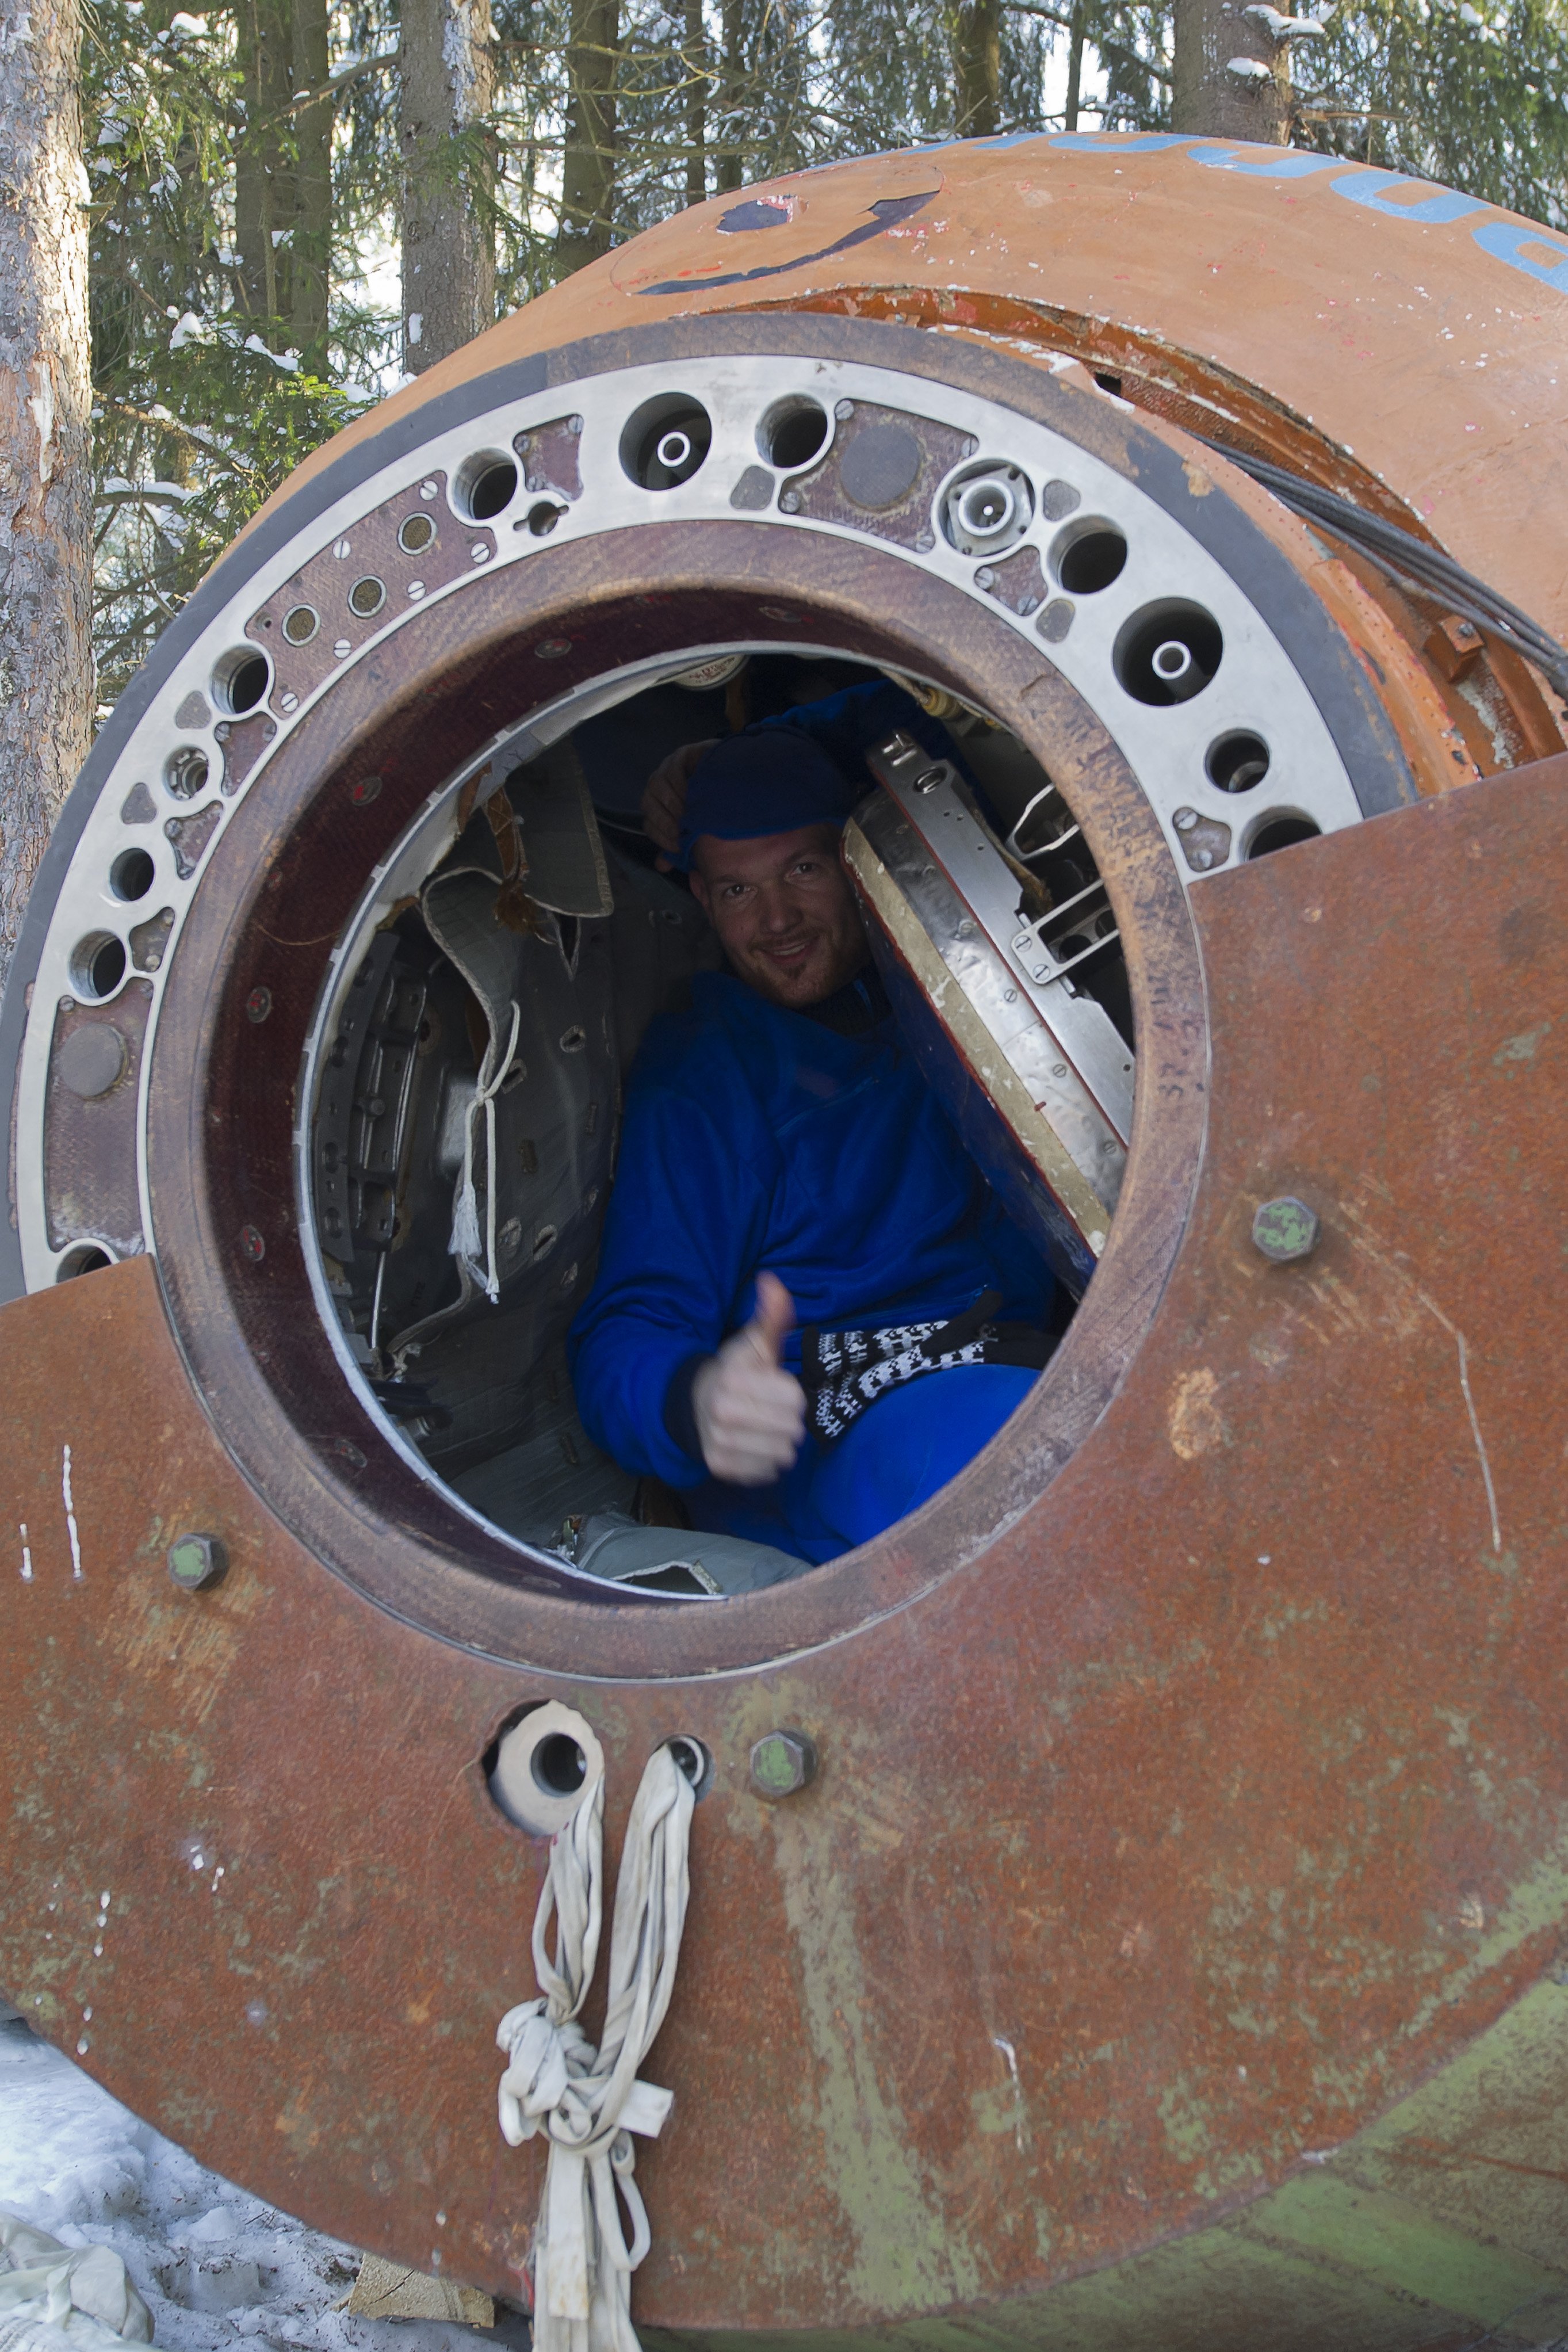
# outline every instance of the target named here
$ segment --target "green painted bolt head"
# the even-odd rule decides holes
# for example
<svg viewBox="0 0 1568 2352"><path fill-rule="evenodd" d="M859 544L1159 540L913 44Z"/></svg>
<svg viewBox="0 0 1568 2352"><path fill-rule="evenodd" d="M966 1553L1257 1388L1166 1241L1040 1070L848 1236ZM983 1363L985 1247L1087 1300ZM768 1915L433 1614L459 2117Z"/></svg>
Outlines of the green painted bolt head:
<svg viewBox="0 0 1568 2352"><path fill-rule="evenodd" d="M750 1780L755 1792L769 1801L787 1797L806 1787L815 1776L818 1759L815 1743L805 1734L793 1730L778 1730L766 1735L753 1746L750 1755Z"/></svg>
<svg viewBox="0 0 1568 2352"><path fill-rule="evenodd" d="M1256 1210L1252 1223L1252 1239L1259 1251L1273 1264L1286 1264L1305 1258L1314 1251L1320 1236L1320 1222L1314 1211L1295 1196L1283 1196L1262 1202Z"/></svg>
<svg viewBox="0 0 1568 2352"><path fill-rule="evenodd" d="M220 1538L210 1534L193 1533L183 1535L168 1551L167 1565L172 1580L183 1590L194 1592L215 1584L225 1575L227 1565L226 1550Z"/></svg>

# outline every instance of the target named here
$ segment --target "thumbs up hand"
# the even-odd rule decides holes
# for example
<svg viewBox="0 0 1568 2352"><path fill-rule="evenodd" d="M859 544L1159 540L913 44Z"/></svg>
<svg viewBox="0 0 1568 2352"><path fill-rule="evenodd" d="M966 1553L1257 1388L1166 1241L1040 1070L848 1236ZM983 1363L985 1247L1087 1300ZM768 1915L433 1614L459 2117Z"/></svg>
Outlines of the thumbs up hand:
<svg viewBox="0 0 1568 2352"><path fill-rule="evenodd" d="M752 1320L727 1341L698 1371L692 1391L693 1410L706 1465L714 1476L742 1486L769 1484L795 1461L805 1434L805 1398L800 1383L780 1366L781 1345L795 1321L793 1301L781 1281L765 1272L758 1277L756 1307Z"/></svg>

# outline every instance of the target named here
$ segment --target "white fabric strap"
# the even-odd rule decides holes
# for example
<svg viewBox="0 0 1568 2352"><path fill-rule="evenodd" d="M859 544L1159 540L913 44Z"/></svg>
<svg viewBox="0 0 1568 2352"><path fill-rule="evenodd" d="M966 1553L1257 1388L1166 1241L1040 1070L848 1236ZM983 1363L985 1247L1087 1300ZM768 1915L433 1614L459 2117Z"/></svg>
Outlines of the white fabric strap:
<svg viewBox="0 0 1568 2352"><path fill-rule="evenodd" d="M533 1927L534 1966L545 1997L513 2008L501 2021L496 2039L509 2061L499 2084L499 2125L510 2146L544 2131L550 2141L545 2190L533 2250L535 2352L640 2352L630 2315L631 2278L651 2244L645 2207L634 2183L632 2133L656 2137L670 2110L674 2094L637 2079L637 2069L664 2020L674 1986L689 1895L688 1852L694 1790L666 1744L648 1760L628 1823L617 1886L604 2030L597 2053L576 2021L593 1974L601 1927L602 1778L587 1793L569 1826L552 1840L549 1867ZM551 1914L558 1923L553 1963L545 1946Z"/></svg>
<svg viewBox="0 0 1568 2352"><path fill-rule="evenodd" d="M107 2245L71 2249L14 2214L0 2210L0 2249L9 2255L12 2267L0 2273L0 2352L123 2352L124 2342L150 2345L153 2329L147 2305L131 2283L121 2257Z"/></svg>
<svg viewBox="0 0 1568 2352"><path fill-rule="evenodd" d="M487 1043L465 1118L463 1172L455 1201L449 1255L461 1258L476 1277L483 1276L483 1287L491 1303L498 1302L499 1284L497 1258L497 1118L494 1099L512 1066L520 1030L520 1007L515 1000L510 1003L511 1026L505 1053L497 1056L495 1035ZM486 1223L483 1268L474 1168L476 1132L481 1112L485 1119L486 1163Z"/></svg>

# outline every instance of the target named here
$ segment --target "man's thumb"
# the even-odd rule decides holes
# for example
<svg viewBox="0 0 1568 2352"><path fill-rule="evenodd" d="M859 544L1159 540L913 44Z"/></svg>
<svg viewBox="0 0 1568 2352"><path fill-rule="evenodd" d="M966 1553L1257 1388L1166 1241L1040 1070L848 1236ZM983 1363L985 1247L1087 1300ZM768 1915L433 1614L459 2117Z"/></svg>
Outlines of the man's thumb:
<svg viewBox="0 0 1568 2352"><path fill-rule="evenodd" d="M795 1323L795 1309L790 1295L779 1277L765 1272L758 1276L754 1315L748 1328L748 1338L759 1356L775 1368L779 1362L783 1341Z"/></svg>

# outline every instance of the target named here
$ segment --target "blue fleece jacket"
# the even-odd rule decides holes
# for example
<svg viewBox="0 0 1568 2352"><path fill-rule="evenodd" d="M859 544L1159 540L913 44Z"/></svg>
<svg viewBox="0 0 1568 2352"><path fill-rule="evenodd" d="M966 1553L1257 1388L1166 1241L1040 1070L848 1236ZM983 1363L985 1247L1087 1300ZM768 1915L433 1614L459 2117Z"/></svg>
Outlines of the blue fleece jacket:
<svg viewBox="0 0 1568 2352"><path fill-rule="evenodd" d="M695 1354L710 1354L752 1315L757 1274L772 1271L791 1293L800 1322L837 1329L949 1317L996 1287L1007 1318L1041 1320L1051 1291L1050 1274L998 1206L888 1020L856 1036L769 1003L734 976L710 973L694 981L691 1012L654 1020L631 1074L616 1181L606 1220L599 1276L572 1328L569 1348L579 1410L591 1436L623 1466L692 1489L707 1475L664 1425L671 1379ZM786 1360L799 1369L798 1340Z"/></svg>

